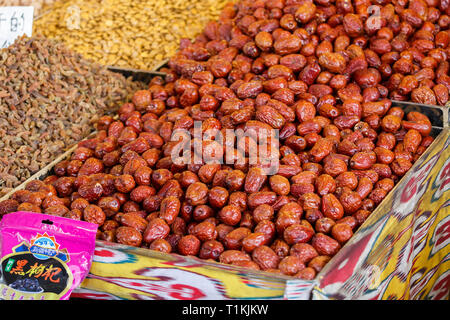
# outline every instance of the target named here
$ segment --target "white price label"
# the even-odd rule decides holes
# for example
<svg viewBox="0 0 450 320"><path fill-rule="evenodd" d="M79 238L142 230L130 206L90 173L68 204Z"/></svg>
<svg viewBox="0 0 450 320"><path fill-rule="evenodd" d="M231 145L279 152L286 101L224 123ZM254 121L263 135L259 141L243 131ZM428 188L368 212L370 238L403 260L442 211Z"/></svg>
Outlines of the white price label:
<svg viewBox="0 0 450 320"><path fill-rule="evenodd" d="M12 44L17 38L25 34L31 37L32 33L34 7L30 6L23 7L19 6L14 6L12 7L0 7L0 48L5 48Z"/></svg>

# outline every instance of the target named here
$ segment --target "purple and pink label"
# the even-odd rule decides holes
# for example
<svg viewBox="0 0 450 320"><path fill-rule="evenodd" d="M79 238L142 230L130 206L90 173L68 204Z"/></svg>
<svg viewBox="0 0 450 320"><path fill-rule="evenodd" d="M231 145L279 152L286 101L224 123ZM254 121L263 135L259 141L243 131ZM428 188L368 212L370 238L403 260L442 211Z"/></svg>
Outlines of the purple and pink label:
<svg viewBox="0 0 450 320"><path fill-rule="evenodd" d="M43 300L54 299L67 300L73 290L78 287L88 273L91 265L95 247L96 234L98 225L90 223L61 217L29 212L17 212L4 215L0 223L0 247L1 251L0 270L0 299L11 300Z"/></svg>

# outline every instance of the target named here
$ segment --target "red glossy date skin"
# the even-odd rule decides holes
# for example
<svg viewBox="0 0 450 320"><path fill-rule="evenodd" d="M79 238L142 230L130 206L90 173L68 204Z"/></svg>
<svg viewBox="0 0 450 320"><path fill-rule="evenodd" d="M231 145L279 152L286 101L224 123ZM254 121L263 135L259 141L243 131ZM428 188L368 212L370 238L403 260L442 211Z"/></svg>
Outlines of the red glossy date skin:
<svg viewBox="0 0 450 320"><path fill-rule="evenodd" d="M261 246L252 251L252 257L253 261L255 261L262 270L275 269L277 268L280 261L280 259L276 253L269 247L265 246Z"/></svg>
<svg viewBox="0 0 450 320"><path fill-rule="evenodd" d="M134 228L125 226L120 226L122 227L117 228L116 232L115 237L118 243L138 247L141 245L142 241L142 234Z"/></svg>
<svg viewBox="0 0 450 320"><path fill-rule="evenodd" d="M223 242L225 247L230 250L237 250L241 248L242 246L243 239L250 235L251 232L250 229L244 227L240 227L233 230L226 235Z"/></svg>
<svg viewBox="0 0 450 320"><path fill-rule="evenodd" d="M120 216L120 223L125 226L131 227L142 233L144 232L148 224L147 220L137 214L130 212L131 213L126 213Z"/></svg>
<svg viewBox="0 0 450 320"><path fill-rule="evenodd" d="M317 233L314 237L312 241L312 246L316 249L319 254L320 255L324 255L331 256L335 255L340 248L340 244L337 241L330 237L321 233Z"/></svg>
<svg viewBox="0 0 450 320"><path fill-rule="evenodd" d="M143 235L143 240L148 243L150 243L157 239L164 239L169 234L170 230L170 228L164 220L159 218L155 218L149 222Z"/></svg>
<svg viewBox="0 0 450 320"><path fill-rule="evenodd" d="M287 256L281 260L278 266L278 269L284 274L290 276L292 276L299 273L299 272L305 268L305 266L298 257L294 256Z"/></svg>
<svg viewBox="0 0 450 320"><path fill-rule="evenodd" d="M179 240L177 248L179 253L182 255L190 255L194 256L198 254L200 250L201 241L196 237L192 235L187 235L185 236L184 236Z"/></svg>
<svg viewBox="0 0 450 320"><path fill-rule="evenodd" d="M165 253L169 253L173 251L172 246L167 240L161 239L156 239L149 245L149 249Z"/></svg>
<svg viewBox="0 0 450 320"><path fill-rule="evenodd" d="M343 218L342 217L344 213L344 208L339 200L332 194L327 194L322 197L322 211L326 217L328 217L334 220L339 220L337 219Z"/></svg>
<svg viewBox="0 0 450 320"><path fill-rule="evenodd" d="M204 242L203 243L200 249L199 256L202 259L207 259L218 260L220 256L224 251L224 248L222 243L218 241L214 240L208 240Z"/></svg>
<svg viewBox="0 0 450 320"><path fill-rule="evenodd" d="M167 224L171 225L179 214L181 206L181 204L178 198L173 196L170 196L163 199L160 205L160 218L166 221Z"/></svg>

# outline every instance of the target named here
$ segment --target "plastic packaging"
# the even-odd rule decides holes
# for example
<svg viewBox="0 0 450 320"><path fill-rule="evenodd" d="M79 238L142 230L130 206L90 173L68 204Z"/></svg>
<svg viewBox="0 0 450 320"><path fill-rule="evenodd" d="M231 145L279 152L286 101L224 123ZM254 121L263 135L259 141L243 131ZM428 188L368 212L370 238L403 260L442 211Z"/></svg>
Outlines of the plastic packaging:
<svg viewBox="0 0 450 320"><path fill-rule="evenodd" d="M11 300L67 300L73 290L81 283L88 273L91 265L95 247L96 232L98 227L96 224L61 217L29 212L15 212L4 215L0 223L0 251L1 255L0 266L0 299Z"/></svg>

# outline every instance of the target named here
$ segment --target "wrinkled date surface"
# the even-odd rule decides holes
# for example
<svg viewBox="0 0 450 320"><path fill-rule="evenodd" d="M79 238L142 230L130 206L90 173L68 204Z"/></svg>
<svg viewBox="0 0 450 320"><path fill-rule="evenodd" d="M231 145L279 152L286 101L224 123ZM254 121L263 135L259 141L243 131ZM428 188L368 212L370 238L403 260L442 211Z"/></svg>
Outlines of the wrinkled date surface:
<svg viewBox="0 0 450 320"><path fill-rule="evenodd" d="M34 181L0 204L0 215L21 209L86 220L99 225L98 238L160 251L195 256L237 266L289 275L303 279L312 279L350 238L432 142L431 123L427 117L417 112L404 113L400 108L391 107L390 99L407 100L431 104L446 104L449 93L449 29L448 2L414 0L391 3L384 1L333 2L319 1L308 2L287 0L255 1L244 0L226 6L219 21L209 22L195 41L183 40L179 51L162 70L167 77L153 77L147 90L136 91L131 102L123 105L118 112L118 119L103 117L97 127L97 137L81 143L71 158L55 167L55 173L42 181ZM238 141L233 152L226 152L235 162L227 165L204 163L179 164L172 161L171 154L178 144L170 138L176 129L194 130L194 121L202 121L201 132L221 132L227 129L252 129L253 134ZM280 129L279 146L268 150L279 159L278 171L268 177L258 166L249 164L250 152L246 143L253 143L263 130ZM213 158L218 141L210 138L199 141L203 153ZM378 8L379 15L370 15L367 8L373 4Z"/></svg>

